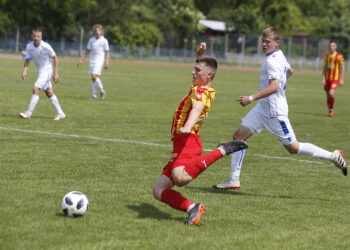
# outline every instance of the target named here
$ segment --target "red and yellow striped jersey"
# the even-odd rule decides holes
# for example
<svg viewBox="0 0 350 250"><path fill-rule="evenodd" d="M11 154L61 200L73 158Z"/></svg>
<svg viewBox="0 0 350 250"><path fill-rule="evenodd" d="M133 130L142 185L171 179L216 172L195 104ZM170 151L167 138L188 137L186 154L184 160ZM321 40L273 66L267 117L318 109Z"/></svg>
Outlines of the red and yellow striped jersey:
<svg viewBox="0 0 350 250"><path fill-rule="evenodd" d="M341 66L345 63L343 55L337 52L335 53L326 55L325 58L325 65L326 69L325 74L325 80L328 81L338 81L340 78L340 72Z"/></svg>
<svg viewBox="0 0 350 250"><path fill-rule="evenodd" d="M200 127L204 121L207 117L211 107L211 103L215 98L215 88L205 88L198 86L192 85L190 91L182 100L179 105L174 114L171 131L172 139L178 133L180 128L184 126L189 116L190 112L192 108L192 104L196 102L204 102L204 108L201 114L196 123L193 127L191 131L192 134L199 134Z"/></svg>

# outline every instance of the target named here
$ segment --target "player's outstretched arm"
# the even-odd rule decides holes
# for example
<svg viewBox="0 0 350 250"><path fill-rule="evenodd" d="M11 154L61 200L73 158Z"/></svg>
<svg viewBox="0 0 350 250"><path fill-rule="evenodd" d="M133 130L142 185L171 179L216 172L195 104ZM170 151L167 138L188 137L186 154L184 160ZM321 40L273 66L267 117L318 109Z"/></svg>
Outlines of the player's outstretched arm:
<svg viewBox="0 0 350 250"><path fill-rule="evenodd" d="M345 66L343 63L340 67L340 73L339 71L340 78L339 82L340 86L343 86L344 84L345 67Z"/></svg>
<svg viewBox="0 0 350 250"><path fill-rule="evenodd" d="M196 52L196 56L199 57L203 55L207 48L207 47L205 42L201 42L197 51Z"/></svg>
<svg viewBox="0 0 350 250"><path fill-rule="evenodd" d="M25 59L24 66L22 74L22 79L25 80L27 74L30 61L30 59Z"/></svg>
<svg viewBox="0 0 350 250"><path fill-rule="evenodd" d="M77 64L77 68L78 67L84 62L85 58L89 55L90 51L91 50L85 50L84 54L83 54Z"/></svg>
<svg viewBox="0 0 350 250"><path fill-rule="evenodd" d="M54 73L53 78L54 82L57 83L59 82L58 65L58 58L59 57L55 56L53 57L52 57L54 69Z"/></svg>
<svg viewBox="0 0 350 250"><path fill-rule="evenodd" d="M252 95L248 96L240 96L236 101L240 103L243 107L246 106L255 100L261 99L271 95L277 92L279 88L279 80L277 79L271 79L267 88L260 90L256 93Z"/></svg>
<svg viewBox="0 0 350 250"><path fill-rule="evenodd" d="M185 124L182 128L180 128L179 132L183 134L187 134L190 133L193 127L196 123L202 112L204 108L204 103L202 102L195 102L192 106L188 119Z"/></svg>

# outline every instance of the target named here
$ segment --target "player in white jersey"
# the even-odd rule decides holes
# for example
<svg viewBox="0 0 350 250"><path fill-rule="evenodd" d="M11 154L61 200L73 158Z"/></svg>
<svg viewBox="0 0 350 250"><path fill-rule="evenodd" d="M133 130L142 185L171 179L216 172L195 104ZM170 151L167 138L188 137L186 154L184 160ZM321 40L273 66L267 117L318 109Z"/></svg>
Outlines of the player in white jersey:
<svg viewBox="0 0 350 250"><path fill-rule="evenodd" d="M53 79L56 84L59 80L58 67L58 60L56 54L50 45L42 40L42 31L38 29L34 29L32 32L32 40L26 47L24 68L22 73L22 77L23 81L26 78L30 61L31 59L35 62L37 71L38 77L33 87L33 94L30 101L27 111L19 114L24 118L28 119L31 117L37 104L39 100L39 93L42 88L45 92L56 112L54 120L60 120L66 117L60 106L59 101L57 97L54 93L52 87L51 79L53 73ZM54 66L54 70L52 67L52 61Z"/></svg>
<svg viewBox="0 0 350 250"><path fill-rule="evenodd" d="M89 72L91 75L92 83L91 88L92 86L92 99L96 99L97 95L97 89L100 89L100 95L101 99L105 99L105 91L102 83L100 77L102 73L102 68L108 69L109 65L109 59L110 57L108 40L103 36L103 29L102 25L95 24L92 29L94 33L94 37L91 37L87 45L87 48L84 54L79 61L77 65L79 67L83 62L86 57L90 54L90 67Z"/></svg>
<svg viewBox="0 0 350 250"><path fill-rule="evenodd" d="M279 48L280 39L278 30L272 26L264 30L262 34L262 48L266 56L261 68L260 75L260 88L258 92L248 96L242 96L237 100L243 107L248 105L254 101L259 100L255 107L242 119L241 127L237 129L233 136L234 140L246 140L254 134L266 129L274 135L283 145L289 153L307 155L316 158L331 160L341 170L344 175L347 175L347 164L340 150L329 152L310 143L304 143L298 142L291 126L288 116L288 106L285 93L287 80L293 72L283 53ZM240 183L239 179L242 165L246 152L243 150L232 154L231 169L231 175L223 183L212 186L218 189L240 189Z"/></svg>

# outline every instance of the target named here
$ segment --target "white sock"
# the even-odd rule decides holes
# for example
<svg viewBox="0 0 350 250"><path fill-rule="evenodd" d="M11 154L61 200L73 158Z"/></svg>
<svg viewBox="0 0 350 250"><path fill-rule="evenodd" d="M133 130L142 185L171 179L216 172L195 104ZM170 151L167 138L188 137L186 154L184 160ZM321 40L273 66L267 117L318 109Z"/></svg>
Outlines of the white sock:
<svg viewBox="0 0 350 250"><path fill-rule="evenodd" d="M246 153L246 149L232 153L231 168L231 174L230 176L231 180L235 179L239 179L240 178L240 174L243 161Z"/></svg>
<svg viewBox="0 0 350 250"><path fill-rule="evenodd" d="M28 108L27 113L28 111L29 115L33 115L31 114L33 113L36 106L39 100L39 96L37 95L32 95Z"/></svg>
<svg viewBox="0 0 350 250"><path fill-rule="evenodd" d="M102 94L104 92L104 88L102 83L100 79L101 78L96 78L95 82L96 82L98 88L100 89L100 90Z"/></svg>
<svg viewBox="0 0 350 250"><path fill-rule="evenodd" d="M299 154L310 156L314 158L326 159L331 160L331 155L332 153L328 151L318 147L310 143L299 143L298 155Z"/></svg>
<svg viewBox="0 0 350 250"><path fill-rule="evenodd" d="M52 105L58 114L63 114L63 112L59 103L59 101L56 95L54 95L49 98L49 99Z"/></svg>
<svg viewBox="0 0 350 250"><path fill-rule="evenodd" d="M187 208L187 212L189 212L195 205L195 203L194 203Z"/></svg>
<svg viewBox="0 0 350 250"><path fill-rule="evenodd" d="M96 81L92 81L91 86L92 92L92 96L96 96L97 90L97 85Z"/></svg>

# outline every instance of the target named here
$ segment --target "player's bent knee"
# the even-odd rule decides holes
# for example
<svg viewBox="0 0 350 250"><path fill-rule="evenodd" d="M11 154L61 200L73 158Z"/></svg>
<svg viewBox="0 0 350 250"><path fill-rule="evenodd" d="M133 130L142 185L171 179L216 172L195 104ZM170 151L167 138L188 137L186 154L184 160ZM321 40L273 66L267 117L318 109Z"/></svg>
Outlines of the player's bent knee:
<svg viewBox="0 0 350 250"><path fill-rule="evenodd" d="M155 199L160 200L161 200L161 195L164 189L163 189L156 184L155 184L152 191L153 191L153 195Z"/></svg>

